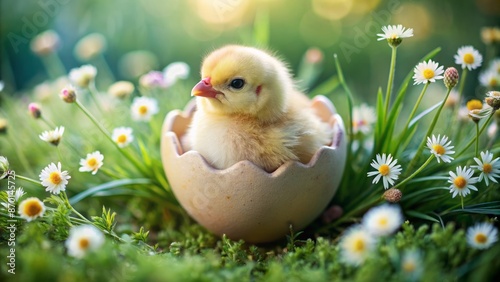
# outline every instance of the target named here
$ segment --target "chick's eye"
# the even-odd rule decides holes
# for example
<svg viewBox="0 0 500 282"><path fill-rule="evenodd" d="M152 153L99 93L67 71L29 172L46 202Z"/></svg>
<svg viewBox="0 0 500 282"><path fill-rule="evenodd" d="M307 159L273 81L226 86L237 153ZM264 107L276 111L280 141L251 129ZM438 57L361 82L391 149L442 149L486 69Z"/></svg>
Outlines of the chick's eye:
<svg viewBox="0 0 500 282"><path fill-rule="evenodd" d="M243 88L243 87L245 83L243 79L239 79L239 78L237 79L233 79L230 84L231 87L235 89L239 89Z"/></svg>

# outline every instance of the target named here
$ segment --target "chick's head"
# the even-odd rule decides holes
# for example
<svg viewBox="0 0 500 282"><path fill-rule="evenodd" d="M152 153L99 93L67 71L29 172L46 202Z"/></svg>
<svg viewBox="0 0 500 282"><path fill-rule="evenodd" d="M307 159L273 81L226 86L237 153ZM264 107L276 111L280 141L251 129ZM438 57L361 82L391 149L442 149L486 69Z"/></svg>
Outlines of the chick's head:
<svg viewBox="0 0 500 282"><path fill-rule="evenodd" d="M218 114L239 114L251 116L263 120L270 120L278 118L285 111L287 93L293 90L293 83L287 68L282 62L266 52L255 48L233 45L229 45L210 53L203 61L201 72L202 80L192 89L192 96L198 96L198 106L205 111Z"/></svg>

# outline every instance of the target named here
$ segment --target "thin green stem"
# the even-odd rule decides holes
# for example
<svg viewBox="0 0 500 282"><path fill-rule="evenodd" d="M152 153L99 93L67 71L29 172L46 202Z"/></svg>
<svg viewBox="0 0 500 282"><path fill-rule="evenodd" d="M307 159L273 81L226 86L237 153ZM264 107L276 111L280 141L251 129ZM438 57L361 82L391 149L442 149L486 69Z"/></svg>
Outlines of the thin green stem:
<svg viewBox="0 0 500 282"><path fill-rule="evenodd" d="M391 188L397 188L405 184L421 172L433 159L435 157L434 154L431 154L427 160L420 168L415 171L409 176L399 183L393 187Z"/></svg>
<svg viewBox="0 0 500 282"><path fill-rule="evenodd" d="M142 174L147 175L147 173L136 159L123 149L115 142L114 141L109 133L95 118L83 105L78 99L75 102L76 104L84 113L99 129L106 137L118 150L118 151L128 159Z"/></svg>
<svg viewBox="0 0 500 282"><path fill-rule="evenodd" d="M42 115L40 119L50 128L54 128L56 127L55 124L50 121L43 116Z"/></svg>
<svg viewBox="0 0 500 282"><path fill-rule="evenodd" d="M63 159L60 151L59 146L56 146L56 149L59 161L62 162L63 162Z"/></svg>
<svg viewBox="0 0 500 282"><path fill-rule="evenodd" d="M443 108L444 108L445 103L449 96L452 88L448 88L447 92L444 99L443 100L427 131L426 134L420 144L415 155L414 156L407 169L407 171L411 171L420 157L423 151L427 138L427 137L431 135L439 118Z"/></svg>
<svg viewBox="0 0 500 282"><path fill-rule="evenodd" d="M42 61L44 64L51 79L57 79L57 78L65 75L66 74L66 70L61 60L55 52L45 56L41 56Z"/></svg>
<svg viewBox="0 0 500 282"><path fill-rule="evenodd" d="M99 170L101 171L108 176L115 179L120 179L123 177L121 177L114 172L103 167L102 166Z"/></svg>
<svg viewBox="0 0 500 282"><path fill-rule="evenodd" d="M478 134L472 139L469 142L457 155L456 153L456 158L457 158L465 152L479 137L485 129L490 122L493 117L495 113L493 110L492 112L488 118L483 124L480 129Z"/></svg>
<svg viewBox="0 0 500 282"><path fill-rule="evenodd" d="M43 184L42 186L41 182L35 180L30 178L19 175L15 175L17 176L15 177L25 181L30 182L32 183L43 187Z"/></svg>
<svg viewBox="0 0 500 282"><path fill-rule="evenodd" d="M88 91L89 91L91 98L96 106L96 107L101 115L103 112L103 110L97 98L97 97L99 94L97 89L95 85L95 80L93 80L93 81L89 83Z"/></svg>
<svg viewBox="0 0 500 282"><path fill-rule="evenodd" d="M395 67L396 63L397 47L391 46L392 50L391 61L387 86L385 101L385 109L384 114L386 117L389 112L389 107L391 98L393 83L394 79ZM385 121L385 116L384 119Z"/></svg>
<svg viewBox="0 0 500 282"><path fill-rule="evenodd" d="M335 66L336 66L339 82L342 86L345 92L347 97L348 107L348 122L347 120L348 135L347 156L346 160L351 160L352 150L352 143L354 139L353 126L353 117L352 113L353 105L353 97L351 92L345 81L341 67L338 58L337 54L334 54ZM344 173L344 177L348 177L351 169L347 168Z"/></svg>
<svg viewBox="0 0 500 282"><path fill-rule="evenodd" d="M479 157L479 136L480 134L479 129L480 131L479 126L479 122L476 122L476 140L475 144L476 142L475 149L475 157Z"/></svg>
<svg viewBox="0 0 500 282"><path fill-rule="evenodd" d="M22 150L18 147L18 143L13 137L11 134L7 134L8 137L7 138L8 140L15 152L15 154L17 158L20 162L23 167L24 170L29 174L33 175L35 173L34 172L29 164L29 162L26 156Z"/></svg>
<svg viewBox="0 0 500 282"><path fill-rule="evenodd" d="M466 79L468 73L468 69L466 68L464 68L462 72L461 79L460 77L460 82L458 91L458 95L457 108L459 108L462 102L463 94L464 87Z"/></svg>
<svg viewBox="0 0 500 282"><path fill-rule="evenodd" d="M75 102L75 103L84 113L99 129L112 143L116 145L116 144L112 139L109 133L94 117L85 107L78 99Z"/></svg>
<svg viewBox="0 0 500 282"><path fill-rule="evenodd" d="M409 125L417 110L421 101L423 98L427 89L430 84L430 82L426 83L420 94L414 107L411 112L409 117L403 129L403 131L399 139L400 141L400 143L406 134L409 126Z"/></svg>
<svg viewBox="0 0 500 282"><path fill-rule="evenodd" d="M115 78L111 69L107 61L102 53L96 57L96 64L99 65L100 69L101 70L102 70L105 75L107 81L108 87L114 80L115 82Z"/></svg>

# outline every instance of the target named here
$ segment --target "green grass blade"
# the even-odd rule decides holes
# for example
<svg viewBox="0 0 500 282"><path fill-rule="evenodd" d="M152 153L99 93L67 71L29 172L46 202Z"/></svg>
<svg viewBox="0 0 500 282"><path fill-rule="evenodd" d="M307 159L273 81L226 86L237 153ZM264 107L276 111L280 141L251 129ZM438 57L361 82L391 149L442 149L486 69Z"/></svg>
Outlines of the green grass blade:
<svg viewBox="0 0 500 282"><path fill-rule="evenodd" d="M406 211L406 214L410 215L410 216L433 222L439 223L441 222L437 219L426 214L419 212L411 210L410 211Z"/></svg>
<svg viewBox="0 0 500 282"><path fill-rule="evenodd" d="M337 76L333 76L324 82L320 84L311 91L310 92L308 96L313 97L317 95L323 95L328 96L336 89L337 89L340 84L339 80L338 80Z"/></svg>
<svg viewBox="0 0 500 282"><path fill-rule="evenodd" d="M410 128L413 125L428 114L440 106L443 102L438 102L438 103L429 108L422 112L410 121L409 126Z"/></svg>
<svg viewBox="0 0 500 282"><path fill-rule="evenodd" d="M120 187L134 185L139 185L152 184L152 181L150 179L142 178L136 179L123 179L111 181L91 188L84 191L74 196L70 200L70 204L73 205L86 198L94 195L100 192Z"/></svg>

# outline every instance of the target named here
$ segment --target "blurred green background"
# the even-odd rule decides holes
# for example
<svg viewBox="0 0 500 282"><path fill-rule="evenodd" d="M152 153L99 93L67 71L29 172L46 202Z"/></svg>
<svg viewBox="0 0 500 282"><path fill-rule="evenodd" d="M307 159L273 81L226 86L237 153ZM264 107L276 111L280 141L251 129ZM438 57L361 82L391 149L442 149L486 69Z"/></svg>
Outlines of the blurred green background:
<svg viewBox="0 0 500 282"><path fill-rule="evenodd" d="M75 59L73 51L76 42L85 35L95 32L103 34L108 39L108 48L104 55L116 78L137 81L137 77L127 76L127 71L120 68L120 62L127 53L137 50L147 50L155 55L153 67L160 70L169 63L175 61L186 61L192 69L191 78L197 80L200 61L207 52L226 43L238 43L254 45L264 45L280 54L295 71L305 51L311 47L317 47L324 52L324 69L318 82L334 74L333 54L338 53L348 81L359 98L373 102L377 88L385 85L390 57L390 49L384 41L377 41L376 33L380 33L380 27L387 24L402 24L406 27L413 28L415 36L404 41L399 52L395 82L396 86L425 53L437 47L443 47L442 51L435 59L441 64L447 66L454 65L453 56L461 45L472 45L484 54L485 46L481 41L480 30L482 26L494 26L500 24L500 0L458 0L454 1L414 0L240 0L132 0L86 0L40 0L34 1L2 0L0 21L1 57L1 78L10 92L22 92L46 80L48 76L39 58L31 52L29 42L35 35L48 29L53 29L60 35L62 43L58 52L67 70L84 64ZM269 29L261 29L260 42L254 42L255 18L265 23L268 18ZM478 71L469 74L469 80L477 79ZM474 90L473 85L469 84L469 92Z"/></svg>

